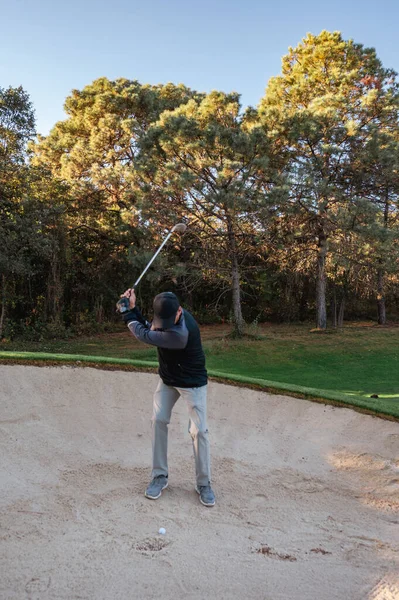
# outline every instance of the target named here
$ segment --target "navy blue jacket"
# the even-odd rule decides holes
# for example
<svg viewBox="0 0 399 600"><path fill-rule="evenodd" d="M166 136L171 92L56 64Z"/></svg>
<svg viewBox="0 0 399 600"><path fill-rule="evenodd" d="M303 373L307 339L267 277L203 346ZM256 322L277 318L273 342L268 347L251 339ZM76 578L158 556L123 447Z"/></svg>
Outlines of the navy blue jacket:
<svg viewBox="0 0 399 600"><path fill-rule="evenodd" d="M202 346L199 328L194 318L188 311L184 309L178 323L166 330L151 330L151 324L145 320L137 307L125 314L124 319L132 333L138 340L157 347L159 363L159 374L163 382L169 386L185 388L200 387L207 384L207 372L205 366L205 357Z"/></svg>

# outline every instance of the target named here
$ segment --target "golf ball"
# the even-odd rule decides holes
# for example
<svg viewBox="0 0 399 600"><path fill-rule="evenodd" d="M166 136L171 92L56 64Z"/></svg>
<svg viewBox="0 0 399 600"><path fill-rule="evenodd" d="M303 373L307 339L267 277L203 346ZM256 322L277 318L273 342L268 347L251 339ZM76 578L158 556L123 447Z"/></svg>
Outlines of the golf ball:
<svg viewBox="0 0 399 600"><path fill-rule="evenodd" d="M159 529L159 534L164 535L166 534L166 529L162 527Z"/></svg>

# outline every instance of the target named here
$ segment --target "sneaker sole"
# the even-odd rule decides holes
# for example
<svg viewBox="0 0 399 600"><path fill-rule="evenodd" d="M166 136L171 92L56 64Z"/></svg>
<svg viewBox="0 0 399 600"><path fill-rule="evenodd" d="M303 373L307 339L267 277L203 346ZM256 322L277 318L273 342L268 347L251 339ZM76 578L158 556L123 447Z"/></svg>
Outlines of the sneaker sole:
<svg viewBox="0 0 399 600"><path fill-rule="evenodd" d="M168 487L168 483L166 483L166 485L161 489L160 493L156 496L152 496L146 493L145 491L145 497L149 498L147 499L155 500L159 498L162 494L163 490L167 488Z"/></svg>
<svg viewBox="0 0 399 600"><path fill-rule="evenodd" d="M207 507L213 507L215 505L215 501L212 503L205 503L202 499L200 495L200 493L197 487L195 487L195 490L199 496L200 503Z"/></svg>

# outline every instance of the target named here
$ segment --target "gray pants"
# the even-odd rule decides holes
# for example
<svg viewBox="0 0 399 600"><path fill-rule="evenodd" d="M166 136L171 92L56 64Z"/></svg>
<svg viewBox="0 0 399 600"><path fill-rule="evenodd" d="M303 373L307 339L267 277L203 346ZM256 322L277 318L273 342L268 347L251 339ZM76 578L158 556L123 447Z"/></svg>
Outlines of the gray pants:
<svg viewBox="0 0 399 600"><path fill-rule="evenodd" d="M196 472L196 481L198 486L210 484L210 452L208 435L206 410L207 386L195 388L178 388L165 385L161 379L154 395L152 425L153 468L152 477L160 475L168 475L167 453L168 427L173 407L180 396L186 400L189 416L189 431L192 437Z"/></svg>

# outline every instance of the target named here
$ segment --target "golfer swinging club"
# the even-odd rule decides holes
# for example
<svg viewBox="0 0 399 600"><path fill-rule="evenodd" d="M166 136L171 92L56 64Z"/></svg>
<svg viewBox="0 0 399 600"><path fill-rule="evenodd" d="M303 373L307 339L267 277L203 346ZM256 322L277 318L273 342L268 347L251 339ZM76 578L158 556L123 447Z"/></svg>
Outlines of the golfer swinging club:
<svg viewBox="0 0 399 600"><path fill-rule="evenodd" d="M203 505L214 506L215 500L210 481L210 455L208 435L206 402L207 396L207 372L205 366L205 357L202 347L199 327L191 314L180 306L179 300L173 292L165 292L156 296L153 303L154 317L152 324L146 321L137 307L134 289L129 289L121 297L129 298L129 310L123 313L122 317L132 334L140 341L157 347L158 351L160 381L154 395L152 425L152 442L153 458L152 479L145 492L146 497L154 500L160 497L163 491L168 485L167 443L168 437L168 427L173 407L180 396L186 401L190 420L189 429L193 443L196 473L196 490Z"/></svg>

